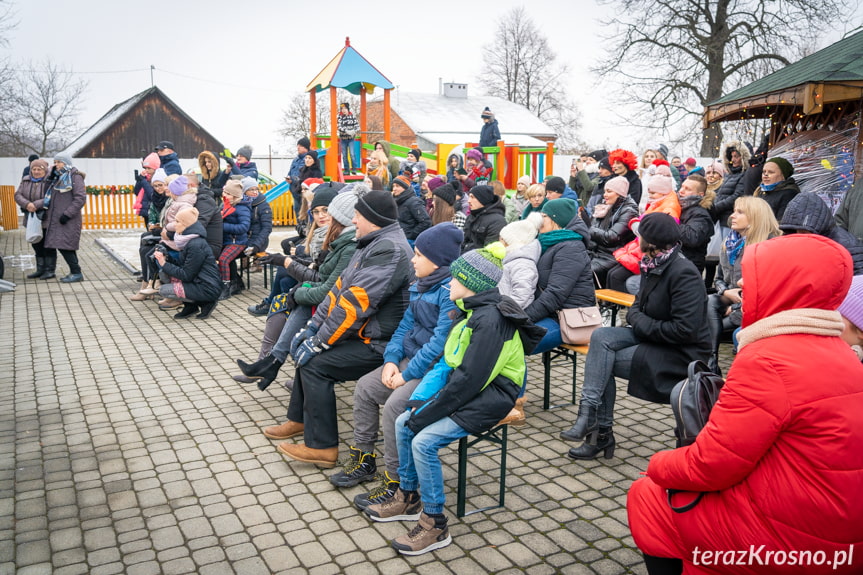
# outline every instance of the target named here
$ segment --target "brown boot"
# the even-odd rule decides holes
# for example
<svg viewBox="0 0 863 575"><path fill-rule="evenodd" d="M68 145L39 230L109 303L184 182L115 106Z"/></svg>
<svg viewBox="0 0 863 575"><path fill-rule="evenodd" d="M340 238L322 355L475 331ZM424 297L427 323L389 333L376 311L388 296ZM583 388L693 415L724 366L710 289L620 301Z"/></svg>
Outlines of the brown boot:
<svg viewBox="0 0 863 575"><path fill-rule="evenodd" d="M288 421L283 424L276 426L267 427L262 430L265 436L271 439L281 440L288 439L303 433L304 428L304 424L291 421Z"/></svg>
<svg viewBox="0 0 863 575"><path fill-rule="evenodd" d="M152 296L145 294L144 291L148 286L148 282L142 282L141 287L139 291L135 294L128 298L132 301L144 301L150 299Z"/></svg>
<svg viewBox="0 0 863 575"><path fill-rule="evenodd" d="M278 450L283 454L288 457L299 461L312 463L323 468L331 468L335 467L338 457L338 447L319 449L310 448L301 443L295 444L285 442L278 446Z"/></svg>
<svg viewBox="0 0 863 575"><path fill-rule="evenodd" d="M523 397L517 399L515 405L506 417L499 422L499 425L506 424L517 426L523 426L526 422L526 417L524 411L525 398Z"/></svg>

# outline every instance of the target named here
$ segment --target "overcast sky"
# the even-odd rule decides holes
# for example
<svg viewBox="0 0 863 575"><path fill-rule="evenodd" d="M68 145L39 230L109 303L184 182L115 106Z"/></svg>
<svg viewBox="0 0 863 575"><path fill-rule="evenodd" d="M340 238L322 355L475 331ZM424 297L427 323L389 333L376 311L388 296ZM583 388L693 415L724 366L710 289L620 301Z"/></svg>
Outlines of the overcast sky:
<svg viewBox="0 0 863 575"><path fill-rule="evenodd" d="M560 59L568 63L572 71L565 86L581 110L583 119L582 138L589 143L633 147L646 141L665 139L663 135L632 131L618 108L612 107L588 69L603 57L600 35L610 7L597 5L594 0L497 0L493 2L438 0L429 3L409 2L322 0L314 2L285 0L131 2L116 0L44 0L39 2L15 0L18 23L10 38L11 57L15 63L39 62L48 59L80 74L90 82L79 119L82 132L114 105L151 86L150 65L155 66L155 83L181 108L233 151L245 143L254 145L256 155L295 149L276 134L285 103L304 88L344 45L345 36L350 36L352 46L403 91L437 93L439 79L468 83L471 98L483 94L476 78L482 67L481 47L493 39L497 17L515 6L524 5Z"/></svg>

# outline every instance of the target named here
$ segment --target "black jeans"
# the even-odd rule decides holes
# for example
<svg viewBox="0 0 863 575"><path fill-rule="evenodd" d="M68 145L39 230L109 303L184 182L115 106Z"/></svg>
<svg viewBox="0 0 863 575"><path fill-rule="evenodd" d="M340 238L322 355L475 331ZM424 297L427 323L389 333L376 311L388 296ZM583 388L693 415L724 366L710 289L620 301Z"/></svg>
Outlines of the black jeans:
<svg viewBox="0 0 863 575"><path fill-rule="evenodd" d="M287 416L290 421L304 423L304 438L306 446L315 449L323 449L337 447L339 443L335 393L334 386L337 382L354 381L383 364L383 356L359 339L351 339L337 345L313 358L305 365L296 370L293 389L290 400Z"/></svg>
<svg viewBox="0 0 863 575"><path fill-rule="evenodd" d="M626 284L626 280L634 274L624 267L623 265L617 264L608 271L606 278L606 288L609 289L627 293Z"/></svg>

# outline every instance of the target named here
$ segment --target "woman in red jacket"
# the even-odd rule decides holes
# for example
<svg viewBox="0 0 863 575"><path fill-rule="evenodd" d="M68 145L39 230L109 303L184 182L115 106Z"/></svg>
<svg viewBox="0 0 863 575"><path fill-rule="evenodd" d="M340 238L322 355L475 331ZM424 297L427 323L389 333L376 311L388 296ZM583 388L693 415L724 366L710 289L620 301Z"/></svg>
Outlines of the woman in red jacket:
<svg viewBox="0 0 863 575"><path fill-rule="evenodd" d="M644 554L648 573L714 573L859 573L863 562L863 447L863 429L859 419L863 409L863 366L840 336L844 325L837 310L850 286L853 267L849 253L837 243L819 236L794 235L761 242L745 252L742 268L746 294L738 354L709 421L692 446L658 453L650 459L647 476L632 484L627 503L629 522L634 540ZM666 489L706 493L693 509L679 514L670 510ZM676 494L674 505L684 505L692 494Z"/></svg>

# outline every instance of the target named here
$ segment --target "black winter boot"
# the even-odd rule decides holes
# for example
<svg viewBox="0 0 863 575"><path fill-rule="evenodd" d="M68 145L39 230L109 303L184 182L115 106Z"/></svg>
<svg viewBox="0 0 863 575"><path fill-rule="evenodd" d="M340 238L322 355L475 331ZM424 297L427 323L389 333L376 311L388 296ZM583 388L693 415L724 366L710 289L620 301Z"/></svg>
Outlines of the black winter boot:
<svg viewBox="0 0 863 575"><path fill-rule="evenodd" d="M26 276L27 279L33 279L40 278L45 271L45 257L37 257L36 260L37 266L36 270L32 273Z"/></svg>
<svg viewBox="0 0 863 575"><path fill-rule="evenodd" d="M244 375L258 382L258 388L263 391L273 382L278 375L279 370L283 363L272 355L268 355L262 359L250 364L238 359L237 363Z"/></svg>
<svg viewBox="0 0 863 575"><path fill-rule="evenodd" d="M44 280L52 279L56 277L55 270L56 270L57 256L55 255L53 256L49 256L44 258L44 270L39 279Z"/></svg>
<svg viewBox="0 0 863 575"><path fill-rule="evenodd" d="M583 400L580 404L576 421L570 429L565 431L560 434L561 438L568 441L581 441L590 433L596 430L598 426L598 407L587 405Z"/></svg>
<svg viewBox="0 0 863 575"><path fill-rule="evenodd" d="M615 447L615 440L611 427L607 428L599 428L588 436L584 443L580 446L569 450L568 457L579 460L592 460L598 458L599 454L603 452L605 459L612 459Z"/></svg>
<svg viewBox="0 0 863 575"><path fill-rule="evenodd" d="M711 356L707 364L709 370L713 373L721 377L722 375L722 371L718 363L718 353L714 352Z"/></svg>
<svg viewBox="0 0 863 575"><path fill-rule="evenodd" d="M200 307L201 312L196 317L196 319L205 319L209 318L219 301L210 301L208 302L196 302Z"/></svg>
<svg viewBox="0 0 863 575"><path fill-rule="evenodd" d="M223 283L223 288L221 293L218 299L219 301L223 301L231 297L231 283L232 282L228 281Z"/></svg>
<svg viewBox="0 0 863 575"><path fill-rule="evenodd" d="M193 302L186 302L183 306L182 310L173 316L176 319L181 319L190 317L198 312L199 308L197 304Z"/></svg>

